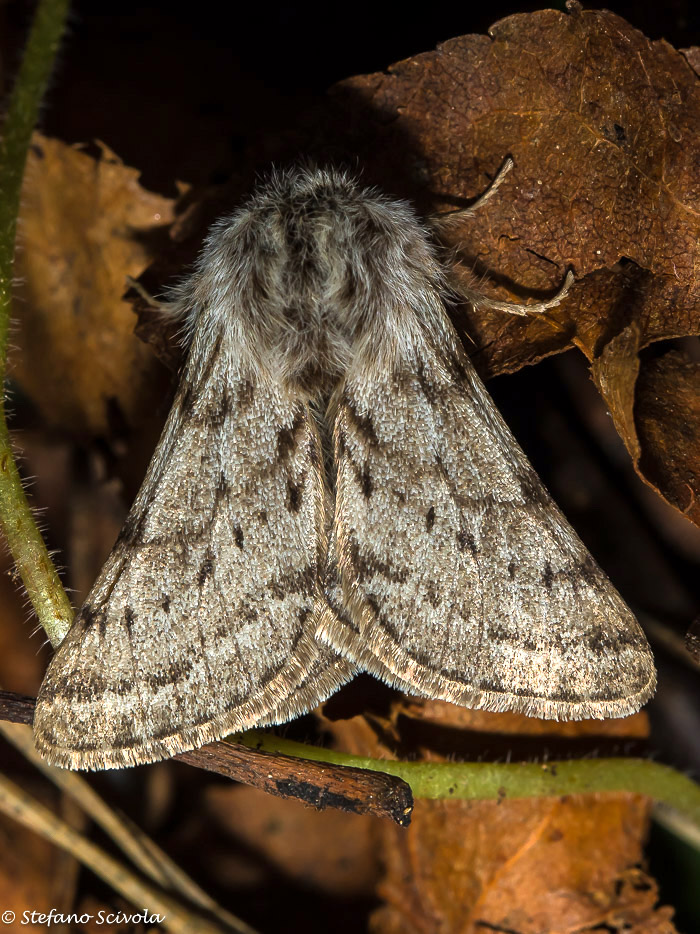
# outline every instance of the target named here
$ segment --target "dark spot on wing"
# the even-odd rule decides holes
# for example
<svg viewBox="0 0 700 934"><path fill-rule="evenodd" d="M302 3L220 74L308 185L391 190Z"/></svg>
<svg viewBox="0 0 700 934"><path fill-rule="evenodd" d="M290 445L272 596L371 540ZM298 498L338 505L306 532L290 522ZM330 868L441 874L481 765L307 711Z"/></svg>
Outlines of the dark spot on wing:
<svg viewBox="0 0 700 934"><path fill-rule="evenodd" d="M463 527L461 527L457 533L456 537L459 549L461 552L469 551L473 557L477 556L479 552L477 544L474 535Z"/></svg>
<svg viewBox="0 0 700 934"><path fill-rule="evenodd" d="M83 631L89 631L98 621L98 614L91 605L86 603L80 610L78 614L78 621L82 623Z"/></svg>
<svg viewBox="0 0 700 934"><path fill-rule="evenodd" d="M578 591L583 582L597 592L605 589L607 583L592 557L588 555L584 560L571 566L555 572L548 561L541 576L546 589L550 589L556 579L566 581L570 584L574 591Z"/></svg>
<svg viewBox="0 0 700 934"><path fill-rule="evenodd" d="M315 564L310 564L301 570L289 572L267 582L267 588L275 598L282 599L291 594L313 597L318 590L317 571Z"/></svg>
<svg viewBox="0 0 700 934"><path fill-rule="evenodd" d="M515 559L511 559L508 565L508 573L510 580L514 580L516 575L516 571L518 566Z"/></svg>
<svg viewBox="0 0 700 934"><path fill-rule="evenodd" d="M283 427L278 431L276 453L278 463L279 462L286 460L295 449L298 443L298 433L304 429L305 415L303 410L299 409L294 418L292 425Z"/></svg>
<svg viewBox="0 0 700 934"><path fill-rule="evenodd" d="M603 657L611 652L618 650L620 646L618 640L612 637L612 633L605 631L601 626L595 626L586 632L585 641L587 648L596 656Z"/></svg>
<svg viewBox="0 0 700 934"><path fill-rule="evenodd" d="M179 399L179 406L185 418L190 418L193 412L195 395L194 394L194 387L189 383L184 384Z"/></svg>
<svg viewBox="0 0 700 934"><path fill-rule="evenodd" d="M431 532L435 524L435 520L436 516L434 506L431 506L428 511L426 515L426 531Z"/></svg>
<svg viewBox="0 0 700 934"><path fill-rule="evenodd" d="M124 621L128 632L130 632L136 620L136 616L132 607L126 605L124 612Z"/></svg>
<svg viewBox="0 0 700 934"><path fill-rule="evenodd" d="M441 593L434 581L430 581L427 590L427 597L429 602L434 609L437 609L441 604L442 600Z"/></svg>
<svg viewBox="0 0 700 934"><path fill-rule="evenodd" d="M236 545L239 549L243 549L244 539L243 531L239 525L235 525L233 531L234 537L234 541Z"/></svg>
<svg viewBox="0 0 700 934"><path fill-rule="evenodd" d="M426 369L424 364L420 363L416 370L416 376L421 390L426 400L430 406L434 408L440 406L441 398L441 394L439 390L430 380L429 373Z"/></svg>
<svg viewBox="0 0 700 934"><path fill-rule="evenodd" d="M185 681L193 667L194 661L189 659L182 659L184 660L172 663L163 668L156 671L143 671L140 676L143 682L149 686L154 688L161 687ZM172 733L172 725L170 729Z"/></svg>
<svg viewBox="0 0 700 934"><path fill-rule="evenodd" d="M442 480L449 485L451 485L449 476L446 468L439 453L435 453L435 463L438 472Z"/></svg>
<svg viewBox="0 0 700 934"><path fill-rule="evenodd" d="M217 503L227 500L230 496L231 486L230 482L222 470L220 473L215 492L215 499Z"/></svg>
<svg viewBox="0 0 700 934"><path fill-rule="evenodd" d="M600 625L591 629L589 635L590 645L603 648L602 654L610 655L618 652L622 649L632 648L643 649L647 647L646 639L641 631L636 626L617 630L605 629Z"/></svg>
<svg viewBox="0 0 700 934"><path fill-rule="evenodd" d="M362 493L365 499L369 500L371 497L373 489L372 481L368 464L365 462L361 476L361 485Z"/></svg>
<svg viewBox="0 0 700 934"><path fill-rule="evenodd" d="M529 469L519 477L519 482L522 496L525 502L549 506L551 502L540 480L533 470Z"/></svg>
<svg viewBox="0 0 700 934"><path fill-rule="evenodd" d="M514 642L514 635L509 629L505 628L497 622L493 622L489 624L488 631L488 641L498 643L506 642L504 643Z"/></svg>
<svg viewBox="0 0 700 934"><path fill-rule="evenodd" d="M234 403L230 391L225 387L221 392L215 404L209 407L206 411L202 413L202 418L206 423L216 427L222 427L231 414L234 410Z"/></svg>
<svg viewBox="0 0 700 934"><path fill-rule="evenodd" d="M103 606L97 609L86 603L79 612L78 619L82 621L83 625L83 632L87 632L97 626L99 630L100 638L104 640L106 631L106 612Z"/></svg>
<svg viewBox="0 0 700 934"><path fill-rule="evenodd" d="M84 632L93 627L97 621L97 615L92 606L88 603L84 603L78 611L78 614L75 621L82 626Z"/></svg>
<svg viewBox="0 0 700 934"><path fill-rule="evenodd" d="M261 524L268 524L268 516L267 511L263 509L258 512L258 518Z"/></svg>
<svg viewBox="0 0 700 934"><path fill-rule="evenodd" d="M212 574L214 566L214 562L211 555L207 555L200 568L198 576L198 584L200 588L203 587L206 582Z"/></svg>
<svg viewBox="0 0 700 934"><path fill-rule="evenodd" d="M546 562L544 570L542 574L542 580L546 589L551 591L553 584L554 578L555 576L552 568L550 562Z"/></svg>
<svg viewBox="0 0 700 934"><path fill-rule="evenodd" d="M133 546L141 542L146 519L146 513L141 511L132 511L129 514L119 534L116 544L122 544L126 546Z"/></svg>
<svg viewBox="0 0 700 934"><path fill-rule="evenodd" d="M406 495L403 491L399 490L394 490L392 491L397 498L397 500L400 505L404 505L406 502Z"/></svg>
<svg viewBox="0 0 700 934"><path fill-rule="evenodd" d="M342 395L341 405L344 406L347 418L357 434L361 436L367 444L374 446L378 444L378 441L371 416L367 413L361 413L357 410L354 399L346 389Z"/></svg>
<svg viewBox="0 0 700 934"><path fill-rule="evenodd" d="M367 549L361 549L357 541L351 539L349 548L350 552L350 558L357 582L363 582L367 579L378 575L393 583L405 583L409 574L405 568L397 569L393 568L389 562L381 560Z"/></svg>
<svg viewBox="0 0 700 934"><path fill-rule="evenodd" d="M556 689L547 695L548 699L555 701L561 701L570 703L580 701L581 697L568 685L564 683L560 683ZM608 691L605 691L605 697L609 696Z"/></svg>
<svg viewBox="0 0 700 934"><path fill-rule="evenodd" d="M287 485L287 507L290 512L297 513L301 507L302 495L302 485L296 483L290 479Z"/></svg>
<svg viewBox="0 0 700 934"><path fill-rule="evenodd" d="M122 677L115 679L110 675L106 677L93 670L89 679L62 678L54 683L54 692L56 696L83 703L90 703L107 691L122 695L133 693L135 685L133 681Z"/></svg>
<svg viewBox="0 0 700 934"><path fill-rule="evenodd" d="M589 553L578 568L578 576L590 586L600 585L602 575L595 561Z"/></svg>
<svg viewBox="0 0 700 934"><path fill-rule="evenodd" d="M237 386L237 400L240 407L249 408L253 403L255 399L255 388L253 383L249 380L245 379L241 379Z"/></svg>
<svg viewBox="0 0 700 934"><path fill-rule="evenodd" d="M249 623L255 623L259 617L258 609L255 606L247 605L241 609L240 614L242 621Z"/></svg>
<svg viewBox="0 0 700 934"><path fill-rule="evenodd" d="M492 622L488 624L487 638L489 642L516 645L520 649L532 652L540 652L541 648L535 639L522 632L503 626L497 622Z"/></svg>
<svg viewBox="0 0 700 934"><path fill-rule="evenodd" d="M171 599L169 595L164 595L161 604L162 609L167 613L169 613L171 605Z"/></svg>

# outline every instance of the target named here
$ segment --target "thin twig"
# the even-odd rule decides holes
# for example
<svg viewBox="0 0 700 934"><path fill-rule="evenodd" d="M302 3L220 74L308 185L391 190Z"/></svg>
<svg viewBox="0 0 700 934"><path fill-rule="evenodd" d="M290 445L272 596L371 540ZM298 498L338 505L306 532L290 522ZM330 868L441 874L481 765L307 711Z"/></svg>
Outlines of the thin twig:
<svg viewBox="0 0 700 934"><path fill-rule="evenodd" d="M176 756L180 761L221 774L283 798L295 798L318 809L333 808L353 813L387 817L402 826L409 825L413 808L413 798L409 784L401 778L375 769L370 770L346 765L341 767L324 761L261 750L237 743L227 742L216 742Z"/></svg>
<svg viewBox="0 0 700 934"><path fill-rule="evenodd" d="M0 731L33 765L39 769L58 787L75 801L115 842L136 866L164 889L186 899L215 917L234 931L246 931L247 925L224 909L202 889L147 836L127 818L111 809L85 780L78 773L49 766L35 751L31 731L27 726L14 723L0 722Z"/></svg>
<svg viewBox="0 0 700 934"><path fill-rule="evenodd" d="M159 916L158 920L164 928L177 934L224 934L224 929L180 905L173 899L132 873L126 866L105 853L102 849L86 839L12 782L0 774L0 811L71 854L138 908ZM235 929L244 934L256 934L254 929L242 923Z"/></svg>
<svg viewBox="0 0 700 934"><path fill-rule="evenodd" d="M389 818L405 827L410 821L413 799L409 783L394 775L382 774L380 768L368 770L325 763L321 767L322 756L313 755L306 760L302 751L307 748L313 752L316 748L295 744L302 753L289 755L252 748L254 744L241 745L236 743L218 742L178 755L176 759L191 765L218 773L281 797L297 798L320 809L330 807L357 813L366 813ZM31 724L33 716L33 699L0 690L0 719Z"/></svg>

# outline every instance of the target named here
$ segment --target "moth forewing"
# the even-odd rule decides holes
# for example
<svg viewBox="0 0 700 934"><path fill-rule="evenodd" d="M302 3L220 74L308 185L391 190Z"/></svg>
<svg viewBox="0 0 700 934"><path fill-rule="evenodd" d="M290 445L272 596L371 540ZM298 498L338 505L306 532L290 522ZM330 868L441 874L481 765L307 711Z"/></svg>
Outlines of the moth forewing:
<svg viewBox="0 0 700 934"><path fill-rule="evenodd" d="M653 693L656 675L650 650L638 623L543 487L464 354L446 314L439 315L439 340L418 340L391 374L376 375L369 366L344 385L335 423L336 511L329 564L339 572L340 586L328 591L329 603L336 608L322 619L318 636L374 674L412 693L496 711L512 710L551 719L625 716L637 710ZM425 313L434 319L434 306Z"/></svg>
<svg viewBox="0 0 700 934"><path fill-rule="evenodd" d="M148 762L184 751L283 713L286 719L314 707L351 676L352 665L313 637L324 604L319 572L324 551L325 499L318 434L305 400L268 376L246 369L224 332L203 346L196 333L177 397L143 485L113 551L68 634L50 664L37 701L35 732L37 748L53 764L78 768L103 768Z"/></svg>

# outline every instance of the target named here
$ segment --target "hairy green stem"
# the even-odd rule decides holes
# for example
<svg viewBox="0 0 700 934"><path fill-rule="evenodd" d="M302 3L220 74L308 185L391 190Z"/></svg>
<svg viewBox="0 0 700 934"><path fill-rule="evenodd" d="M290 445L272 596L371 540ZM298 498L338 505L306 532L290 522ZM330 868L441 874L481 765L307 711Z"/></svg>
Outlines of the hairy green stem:
<svg viewBox="0 0 700 934"><path fill-rule="evenodd" d="M644 795L673 808L694 824L700 827L700 786L684 775L667 766L645 759L619 758L586 759L539 763L445 763L411 762L366 758L291 741L266 733L253 730L235 736L236 741L253 748L336 764L384 772L401 778L409 783L416 797L435 799L492 799L533 797L625 791Z"/></svg>
<svg viewBox="0 0 700 934"><path fill-rule="evenodd" d="M69 6L68 0L39 0L21 68L11 95L0 142L0 522L11 552L40 622L53 645L59 644L70 626L73 611L28 504L14 458L6 421L4 392L12 295L14 250L22 182L28 149L41 102L65 25Z"/></svg>

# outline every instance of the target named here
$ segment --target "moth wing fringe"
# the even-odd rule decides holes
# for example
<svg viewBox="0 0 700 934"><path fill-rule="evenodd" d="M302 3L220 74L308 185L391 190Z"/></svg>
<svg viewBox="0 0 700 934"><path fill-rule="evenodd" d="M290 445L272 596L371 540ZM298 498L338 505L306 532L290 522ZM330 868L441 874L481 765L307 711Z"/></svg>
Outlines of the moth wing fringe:
<svg viewBox="0 0 700 934"><path fill-rule="evenodd" d="M191 727L174 726L171 735L151 740L137 740L132 747L93 750L62 748L47 742L45 732L41 727L35 732L35 743L37 750L50 765L73 770L98 770L143 765L167 759L254 727L282 722L289 717L298 716L324 700L353 675L354 669L349 661L344 660L326 671L319 680L305 690L297 701L288 695L288 681L297 679L301 682L318 657L318 646L312 638L301 638L297 653L283 679L273 679L259 696L252 698L234 711L226 712L207 723Z"/></svg>
<svg viewBox="0 0 700 934"><path fill-rule="evenodd" d="M341 623L335 613L329 612L322 615L317 632L317 637L344 655L360 668L391 687L408 694L452 703L464 707L499 713L506 712L520 713L530 717L559 721L575 721L587 719L611 719L627 717L639 711L653 696L656 686L656 673L652 666L648 683L638 692L621 700L605 702L577 701L558 701L503 692L486 691L449 681L418 665L409 668L401 656L397 657L394 644L387 640L376 650L376 636L373 632L373 652L367 648L367 642Z"/></svg>

